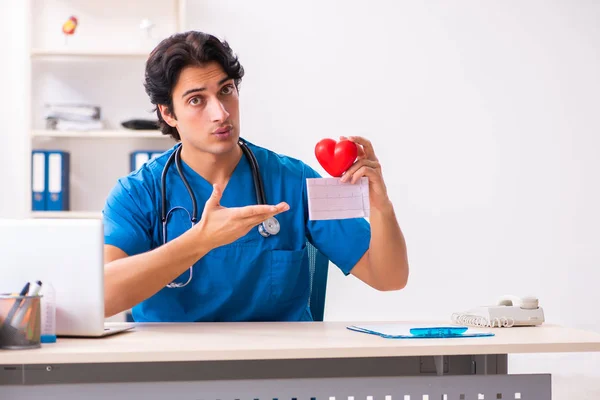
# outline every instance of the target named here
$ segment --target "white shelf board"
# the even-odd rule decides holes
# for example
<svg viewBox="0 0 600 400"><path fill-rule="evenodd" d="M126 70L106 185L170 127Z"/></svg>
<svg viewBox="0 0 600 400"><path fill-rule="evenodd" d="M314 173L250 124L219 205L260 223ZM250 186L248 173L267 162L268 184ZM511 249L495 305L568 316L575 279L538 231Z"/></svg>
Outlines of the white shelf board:
<svg viewBox="0 0 600 400"><path fill-rule="evenodd" d="M146 51L95 51L73 50L63 49L65 50L51 49L31 49L30 54L32 58L61 57L83 57L96 58L100 57L111 58L146 58L149 56L150 50Z"/></svg>
<svg viewBox="0 0 600 400"><path fill-rule="evenodd" d="M32 218L59 218L82 219L98 219L102 217L101 211L94 212L96 211L32 211L31 214Z"/></svg>
<svg viewBox="0 0 600 400"><path fill-rule="evenodd" d="M82 131L69 131L47 130L33 130L31 133L32 137L60 138L64 137L65 138L146 138L169 139L172 137L164 135L158 130L132 130L120 129L118 130L104 130Z"/></svg>

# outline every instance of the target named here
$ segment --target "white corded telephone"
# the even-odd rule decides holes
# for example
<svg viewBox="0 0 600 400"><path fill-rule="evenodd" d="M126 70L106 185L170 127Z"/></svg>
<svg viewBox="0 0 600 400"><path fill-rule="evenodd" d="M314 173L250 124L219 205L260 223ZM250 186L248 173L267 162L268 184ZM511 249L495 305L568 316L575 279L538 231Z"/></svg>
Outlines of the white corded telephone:
<svg viewBox="0 0 600 400"><path fill-rule="evenodd" d="M456 313L452 314L452 321L456 324L479 327L501 327L524 326L532 326L541 325L544 321L544 314L543 310L539 305L539 300L535 297L530 296L521 298L514 296L503 296L498 301L496 305L478 307L463 313Z"/></svg>

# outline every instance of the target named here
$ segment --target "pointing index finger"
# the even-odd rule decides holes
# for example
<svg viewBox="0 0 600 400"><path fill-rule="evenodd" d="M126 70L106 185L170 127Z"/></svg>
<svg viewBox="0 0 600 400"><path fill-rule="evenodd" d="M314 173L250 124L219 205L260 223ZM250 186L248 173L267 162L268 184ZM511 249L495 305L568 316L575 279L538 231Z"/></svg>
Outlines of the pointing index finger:
<svg viewBox="0 0 600 400"><path fill-rule="evenodd" d="M289 206L285 203L281 203L277 205L255 205L240 207L238 216L243 219L252 218L259 216L264 216L266 217L278 214L279 213L288 210Z"/></svg>

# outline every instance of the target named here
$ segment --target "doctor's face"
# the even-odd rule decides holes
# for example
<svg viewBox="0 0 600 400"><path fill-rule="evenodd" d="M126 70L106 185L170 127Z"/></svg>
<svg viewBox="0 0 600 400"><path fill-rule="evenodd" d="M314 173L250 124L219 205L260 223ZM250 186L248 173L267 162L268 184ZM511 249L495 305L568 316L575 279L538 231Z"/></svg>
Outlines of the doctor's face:
<svg viewBox="0 0 600 400"><path fill-rule="evenodd" d="M233 149L239 137L239 100L238 93L233 80L229 78L217 62L213 62L202 66L190 66L183 68L172 92L173 112L169 117L163 110L163 116L166 122L177 128L184 146L190 146L200 151L218 155L227 153Z"/></svg>

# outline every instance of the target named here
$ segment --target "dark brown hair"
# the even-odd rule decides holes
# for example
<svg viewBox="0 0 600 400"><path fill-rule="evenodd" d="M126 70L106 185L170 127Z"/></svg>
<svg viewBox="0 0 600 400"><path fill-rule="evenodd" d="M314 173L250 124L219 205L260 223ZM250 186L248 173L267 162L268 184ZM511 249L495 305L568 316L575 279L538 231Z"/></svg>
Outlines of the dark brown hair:
<svg viewBox="0 0 600 400"><path fill-rule="evenodd" d="M158 105L165 105L170 113L176 118L173 108L172 92L175 85L183 68L192 65L202 66L207 63L215 61L219 63L229 78L234 80L235 85L239 90L239 85L244 74L244 70L238 59L226 41L222 41L212 35L196 31L175 34L161 41L151 53L146 63L144 86L152 104L155 105L159 126L163 134L172 136L175 140L180 141L180 136L176 128L169 126L162 117Z"/></svg>

